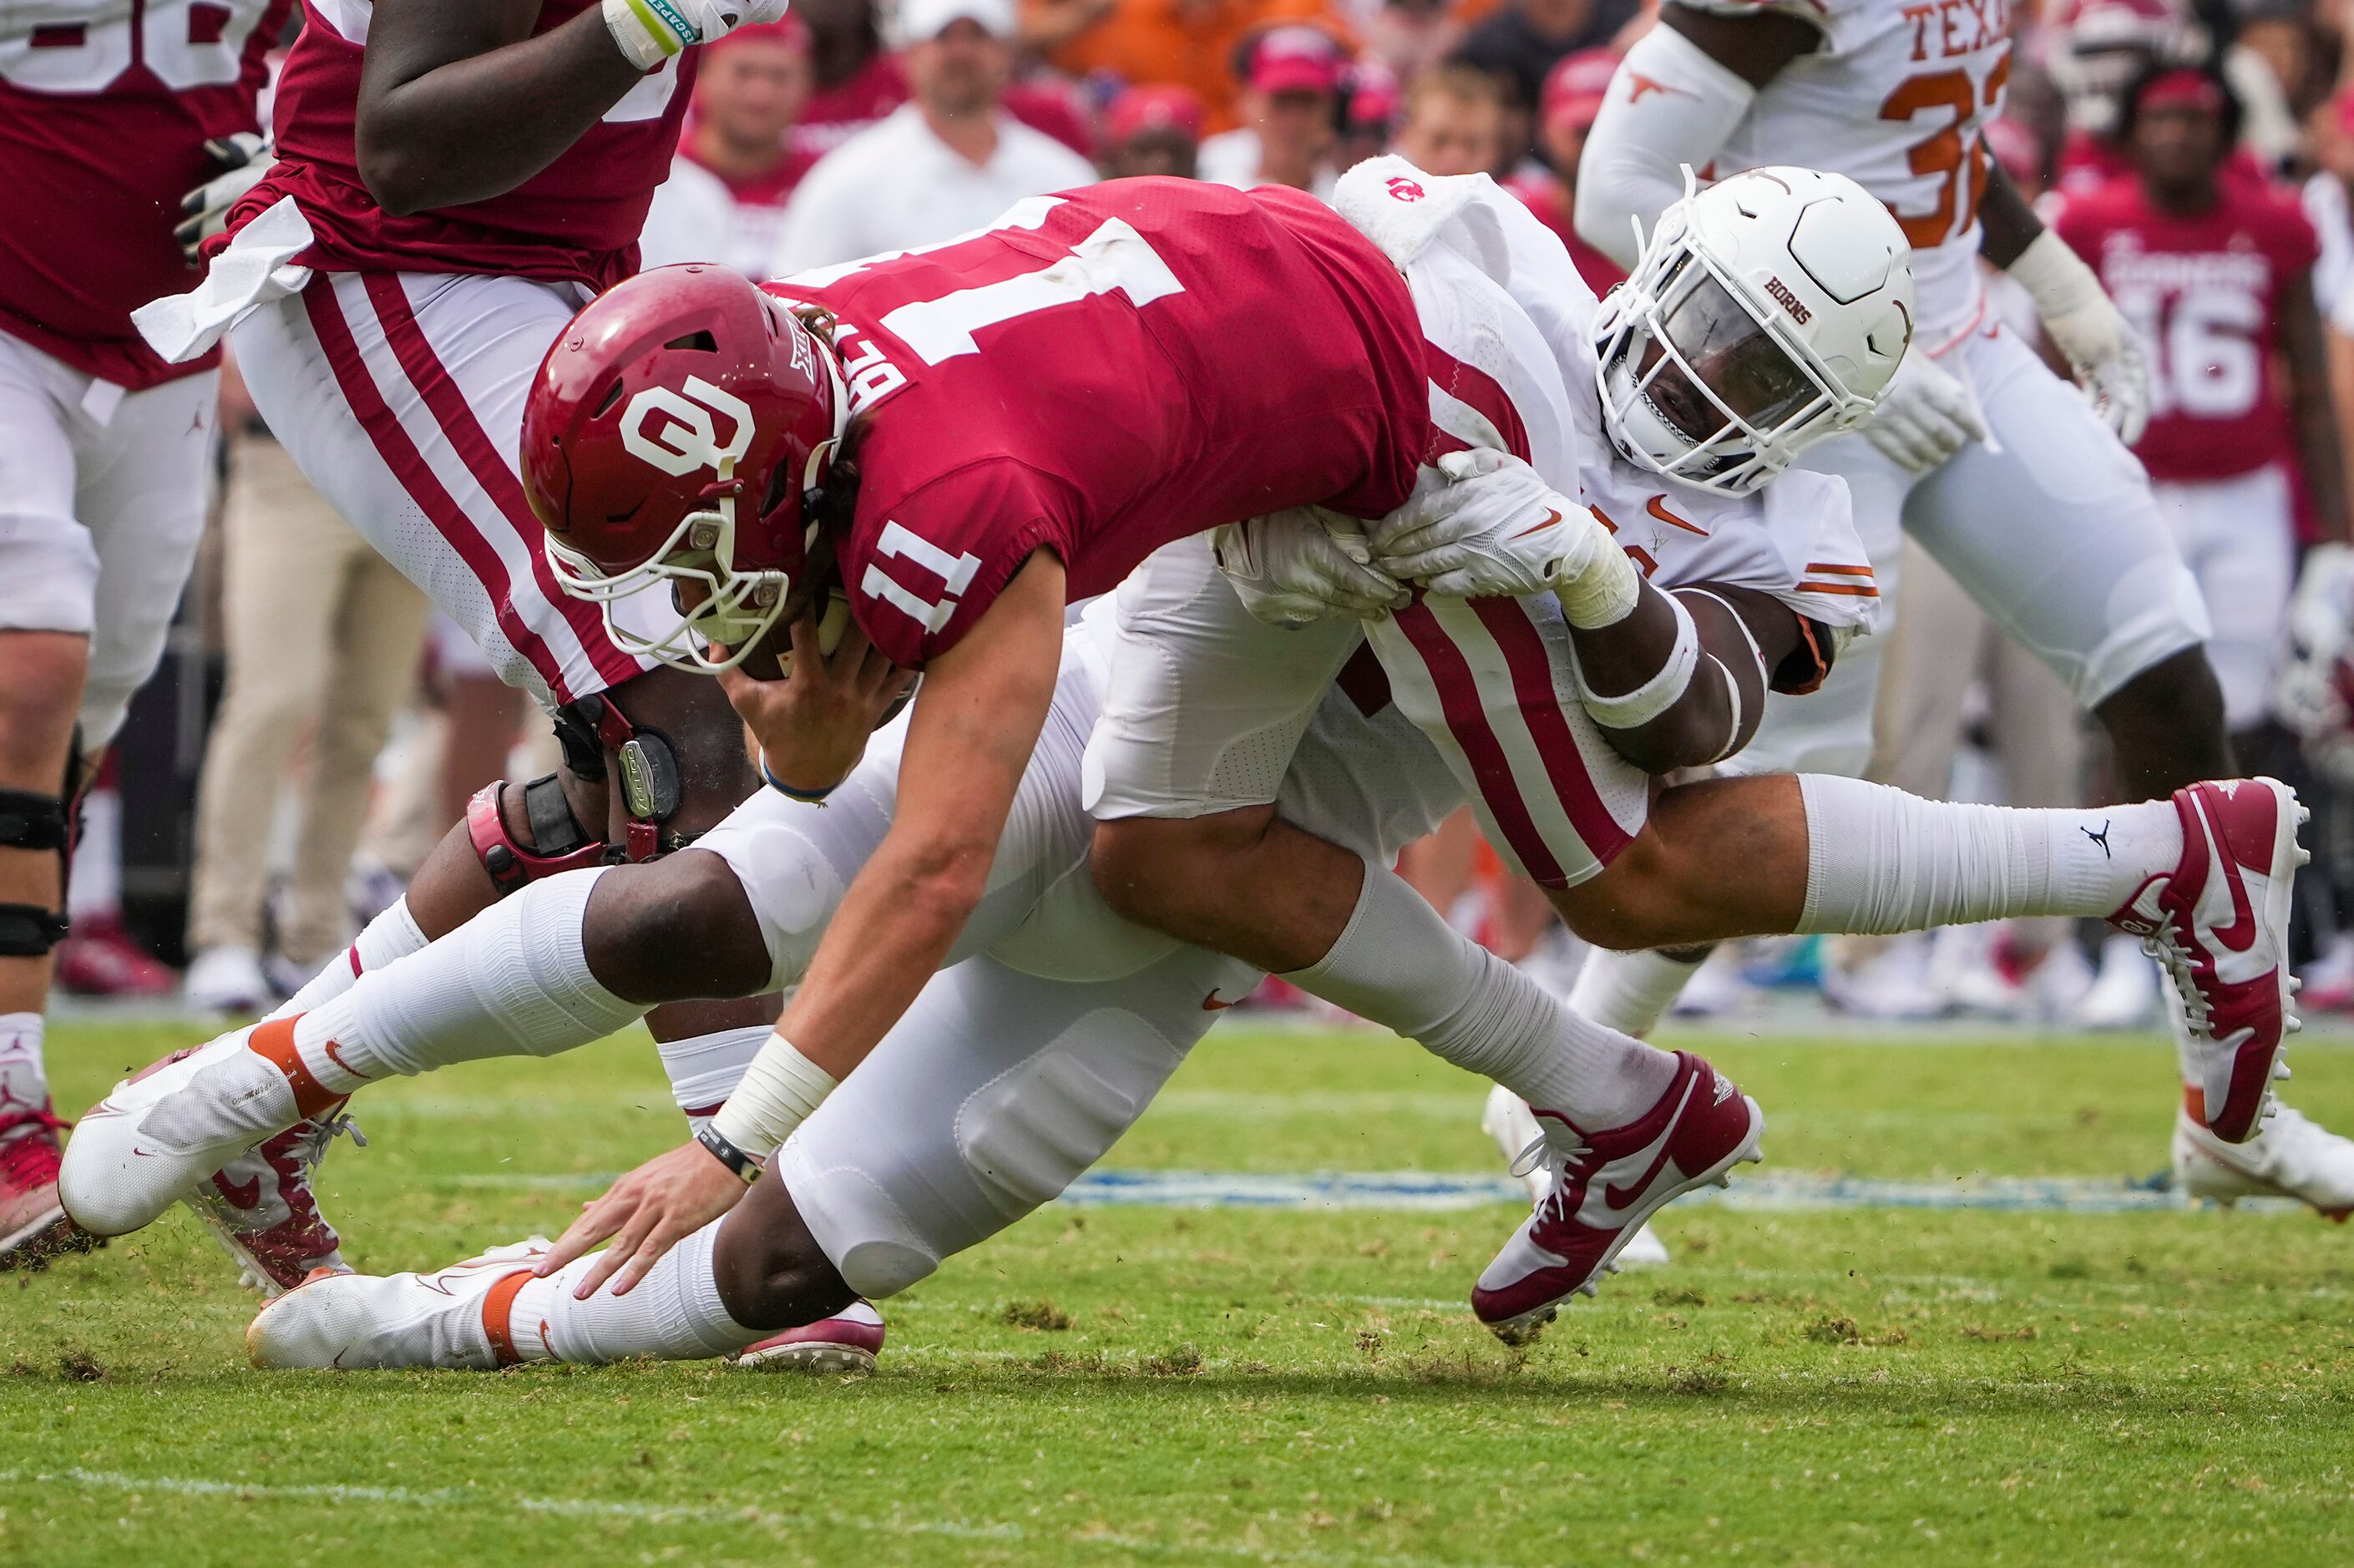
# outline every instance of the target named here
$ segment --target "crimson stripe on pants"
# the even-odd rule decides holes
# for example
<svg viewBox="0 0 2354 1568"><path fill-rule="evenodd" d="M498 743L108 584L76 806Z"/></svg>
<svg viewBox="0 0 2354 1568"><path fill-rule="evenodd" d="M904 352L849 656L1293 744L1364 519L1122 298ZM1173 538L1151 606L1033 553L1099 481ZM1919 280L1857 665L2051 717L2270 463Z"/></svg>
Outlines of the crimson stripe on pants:
<svg viewBox="0 0 2354 1568"><path fill-rule="evenodd" d="M1529 814L1507 756L1489 723L1469 665L1420 598L1395 615L1395 622L1412 644L1429 674L1451 735L1470 763L1476 783L1499 829L1528 874L1543 886L1565 887L1567 879Z"/></svg>
<svg viewBox="0 0 2354 1568"><path fill-rule="evenodd" d="M566 594L556 582L542 548L545 531L524 496L516 473L495 450L462 391L450 375L422 329L397 275L367 272L362 281L394 354L461 461L524 544L541 595L569 624L597 670L609 684L618 684L642 673L638 662L612 642L597 606ZM551 683L560 703L579 695L563 683Z"/></svg>
<svg viewBox="0 0 2354 1568"><path fill-rule="evenodd" d="M1547 645L1518 600L1490 598L1468 601L1469 607L1495 640L1511 674L1517 704L1550 780L1574 831L1599 863L1606 867L1632 840L1601 800L1562 707Z"/></svg>
<svg viewBox="0 0 2354 1568"><path fill-rule="evenodd" d="M1424 341L1426 376L1441 389L1487 419L1502 437L1509 452L1523 461L1530 461L1531 450L1526 429L1517 408L1504 387L1486 372L1460 360L1428 340ZM1433 425L1433 437L1453 440ZM1449 449L1442 447L1433 450L1433 458Z"/></svg>
<svg viewBox="0 0 2354 1568"><path fill-rule="evenodd" d="M378 388L343 313L332 275L320 274L302 293L305 311L345 399L397 481L474 575L492 601L496 620L512 646L530 662L552 692L562 690L561 665L545 641L514 612L508 573L500 556L431 470Z"/></svg>

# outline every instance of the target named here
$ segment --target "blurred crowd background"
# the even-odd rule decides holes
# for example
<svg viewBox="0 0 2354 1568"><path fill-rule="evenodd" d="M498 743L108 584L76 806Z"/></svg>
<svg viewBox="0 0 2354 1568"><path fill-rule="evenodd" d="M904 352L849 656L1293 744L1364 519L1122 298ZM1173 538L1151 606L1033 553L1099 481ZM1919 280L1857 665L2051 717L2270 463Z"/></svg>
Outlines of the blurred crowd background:
<svg viewBox="0 0 2354 1568"><path fill-rule="evenodd" d="M1618 276L1570 227L1580 155L1621 51L1656 18L1638 0L799 0L785 22L741 30L708 50L675 164L642 237L646 262L716 261L764 279L941 240L985 224L1016 199L1105 177L1153 174L1328 193L1341 170L1390 150L1437 174L1491 173L1562 236L1597 292ZM164 669L143 694L91 804L71 884L74 934L59 955L62 985L83 994L181 995L202 1011L253 1011L298 984L391 898L482 783L550 771L546 726L305 484L228 377L217 523ZM2354 427L2354 243L2345 180L2354 175L2354 0L2059 0L2017 6L2009 114L1985 130L1989 151L2055 217L2070 201L2140 174L2116 132L2120 92L2154 62L2219 64L2241 109L2234 167L2301 207L2313 230L2313 281L2329 369L2332 433ZM1917 550L1905 562L1874 775L1924 794L2038 805L2104 799L2100 747L2044 667L1997 634ZM2050 922L1877 943L1794 941L1723 950L1684 1000L1689 1011L1737 1010L1761 987L1817 987L1834 1007L1872 1019L1980 1014L2055 1025L2136 1029L2158 1018L2156 972L2132 946ZM2278 573L2276 604L2218 630L2262 645L2226 686L2243 768L2286 775L2327 804L2354 785L2344 697L2323 681L2272 678L2287 634L2289 580ZM1409 853L1405 869L1441 908L1500 950L1565 984L1577 957L1541 897L1503 879L1466 817ZM2298 933L2308 1008L2354 1008L2354 810L2327 810ZM2291 562L2345 524L2307 506L2250 512L2216 553ZM2006 313L2031 337L2032 310Z"/></svg>

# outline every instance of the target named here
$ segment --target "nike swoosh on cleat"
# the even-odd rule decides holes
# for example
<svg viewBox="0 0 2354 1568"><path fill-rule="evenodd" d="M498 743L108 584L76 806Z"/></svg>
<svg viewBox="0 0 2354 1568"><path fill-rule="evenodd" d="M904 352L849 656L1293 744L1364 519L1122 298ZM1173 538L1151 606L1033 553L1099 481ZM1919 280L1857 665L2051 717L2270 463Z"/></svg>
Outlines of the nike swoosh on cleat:
<svg viewBox="0 0 2354 1568"><path fill-rule="evenodd" d="M2253 946L2261 932L2244 885L2241 865L2216 831L2202 801L2200 814L2202 827L2216 859L2221 863L2233 906L2235 918L2231 926L2213 929L2214 941L2234 952L2246 952Z"/></svg>
<svg viewBox="0 0 2354 1568"><path fill-rule="evenodd" d="M232 1206L239 1210L249 1211L257 1207L260 1200L261 1184L259 1177L250 1178L242 1185L233 1184L222 1171L217 1171L212 1178L213 1185Z"/></svg>
<svg viewBox="0 0 2354 1568"><path fill-rule="evenodd" d="M1233 1001L1221 1000L1214 988L1205 997L1202 1004L1202 1010L1207 1012L1224 1011L1236 1004Z"/></svg>
<svg viewBox="0 0 2354 1568"><path fill-rule="evenodd" d="M1681 1098L1653 1147L1656 1151L1648 1169L1634 1183L1623 1186L1615 1182L1606 1184L1603 1192L1605 1207L1615 1214L1631 1208L1670 1158L1670 1144L1677 1126L1698 1082L1697 1075L1688 1080Z"/></svg>

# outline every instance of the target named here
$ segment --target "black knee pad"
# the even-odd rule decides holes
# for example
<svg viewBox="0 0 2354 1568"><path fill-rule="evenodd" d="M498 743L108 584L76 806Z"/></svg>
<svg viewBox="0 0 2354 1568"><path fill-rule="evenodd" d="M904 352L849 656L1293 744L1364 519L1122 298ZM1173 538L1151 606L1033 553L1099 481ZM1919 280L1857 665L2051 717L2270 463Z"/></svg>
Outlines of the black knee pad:
<svg viewBox="0 0 2354 1568"><path fill-rule="evenodd" d="M64 797L0 788L0 848L58 853L62 871L71 842L71 814ZM34 905L0 903L0 957L42 957L67 935L68 923L63 914Z"/></svg>

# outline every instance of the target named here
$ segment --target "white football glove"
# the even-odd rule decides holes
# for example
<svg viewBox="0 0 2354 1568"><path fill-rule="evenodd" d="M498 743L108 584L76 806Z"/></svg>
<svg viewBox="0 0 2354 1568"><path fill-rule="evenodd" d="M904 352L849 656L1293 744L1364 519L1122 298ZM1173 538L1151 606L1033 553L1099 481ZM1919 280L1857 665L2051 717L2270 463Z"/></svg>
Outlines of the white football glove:
<svg viewBox="0 0 2354 1568"><path fill-rule="evenodd" d="M602 0L602 15L621 53L642 71L652 71L689 46L710 43L742 26L776 22L787 13L789 0Z"/></svg>
<svg viewBox="0 0 2354 1568"><path fill-rule="evenodd" d="M1525 597L1553 590L1572 625L1589 630L1612 624L1633 610L1640 579L1632 562L1591 512L1553 490L1528 463L1499 449L1479 448L1447 454L1437 461L1440 481L1426 475L1406 504L1369 528L1375 566L1397 579L1421 582L1432 595L1464 598Z"/></svg>
<svg viewBox="0 0 2354 1568"><path fill-rule="evenodd" d="M1213 556L1247 609L1260 620L1289 630L1340 616L1376 620L1410 602L1410 590L1375 567L1360 522L1317 507L1299 507L1215 528L1211 535Z"/></svg>
<svg viewBox="0 0 2354 1568"><path fill-rule="evenodd" d="M1917 347L1904 355L1862 431L1874 447L1911 472L1925 473L1944 463L1970 443L1987 439L1984 416L1969 382L1948 372Z"/></svg>
<svg viewBox="0 0 2354 1568"><path fill-rule="evenodd" d="M2096 275L2053 230L2047 228L2009 265L2009 273L2029 291L2047 334L2066 358L2097 414L2127 447L2138 441L2148 421L2149 377L2147 350L2139 336L2105 292Z"/></svg>
<svg viewBox="0 0 2354 1568"><path fill-rule="evenodd" d="M228 209L268 174L274 162L274 149L269 139L254 132L239 132L207 140L203 146L207 155L221 172L184 195L180 206L184 217L173 232L191 267L198 264L201 242L221 232Z"/></svg>

